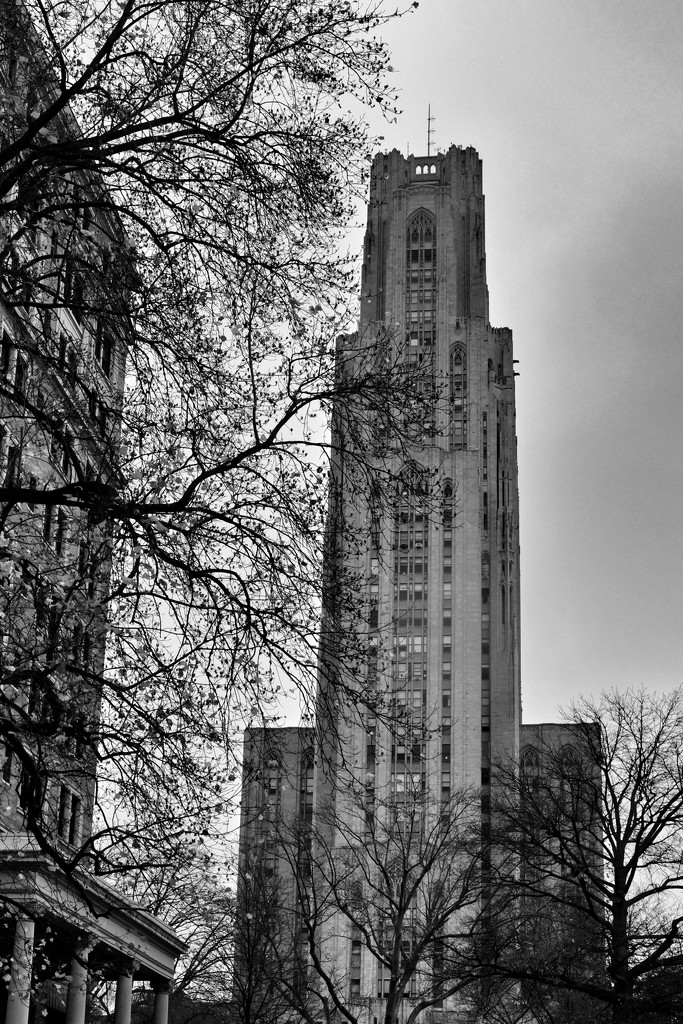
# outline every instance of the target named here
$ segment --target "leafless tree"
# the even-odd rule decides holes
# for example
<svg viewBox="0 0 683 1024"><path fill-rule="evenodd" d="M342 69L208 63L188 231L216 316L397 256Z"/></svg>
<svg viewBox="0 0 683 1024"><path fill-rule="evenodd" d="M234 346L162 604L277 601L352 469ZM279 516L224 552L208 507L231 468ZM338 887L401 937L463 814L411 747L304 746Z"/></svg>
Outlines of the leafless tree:
<svg viewBox="0 0 683 1024"><path fill-rule="evenodd" d="M290 680L309 691L316 671L321 580L320 555L327 503L328 445L324 425L332 404L349 422L358 473L371 452L375 480L404 416L425 400L415 386L418 371L397 360L387 364L381 338L355 341L370 350L361 365L337 355L339 331L349 324L351 271L336 246L361 188L370 150L361 105L394 106L385 82L388 54L374 34L389 17L375 3L261 0L0 0L0 70L6 103L0 134L0 274L6 335L0 393L7 436L0 484L4 630L0 735L21 772L24 823L66 870L91 857L101 873L157 862L147 832L181 845L185 837L220 832L232 790L232 737L252 708L266 717ZM97 828L63 838L44 795L57 772L89 777ZM356 596L353 579L337 595L352 606Z"/></svg>
<svg viewBox="0 0 683 1024"><path fill-rule="evenodd" d="M518 766L500 765L497 779L505 794L495 807L499 899L490 921L490 953L498 971L519 982L518 994L541 1020L584 1019L615 1022L678 1020L683 1012L681 977L683 954L680 931L683 920L683 691L675 690L665 694L614 691L577 702L566 716L573 735L572 745L547 743Z"/></svg>
<svg viewBox="0 0 683 1024"><path fill-rule="evenodd" d="M418 791L374 798L372 814L366 813L367 794L355 793L343 813L331 809L318 815L314 826L300 820L293 824L280 823L277 835L281 861L279 891L290 891L290 942L274 941L271 954L280 992L298 1017L309 1022L342 1019L354 1024L370 1013L388 1024L401 1020L411 1024L429 1007L444 1006L454 996L473 1006L477 1004L480 972L474 951L480 905L479 844L474 826L478 804L468 793L453 794L447 806L435 810ZM298 972L292 970L292 951L297 953Z"/></svg>

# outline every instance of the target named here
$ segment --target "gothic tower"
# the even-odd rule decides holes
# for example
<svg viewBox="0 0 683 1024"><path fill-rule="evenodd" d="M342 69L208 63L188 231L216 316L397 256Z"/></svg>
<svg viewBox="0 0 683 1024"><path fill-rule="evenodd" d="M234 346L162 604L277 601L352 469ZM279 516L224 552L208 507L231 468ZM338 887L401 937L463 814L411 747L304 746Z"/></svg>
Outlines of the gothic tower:
<svg viewBox="0 0 683 1024"><path fill-rule="evenodd" d="M372 166L362 276L359 332L344 346L343 360L368 359L380 344L390 358L424 371L437 384L428 426L411 457L412 470L425 470L424 497L397 487L393 504L379 512L347 470L349 442L344 421L337 423L333 516L342 508L345 527L334 537L332 576L352 575L368 633L365 654L346 666L338 655L343 707L323 728L322 752L316 773L314 819L330 821L328 842L339 851L365 845L380 817L412 790L423 793L427 830L462 789L479 791L484 824L490 811L491 758L518 754L520 718L518 497L512 331L489 326L481 161L475 150L451 147L447 153L426 157L404 157L396 150L375 156ZM346 915L337 915L326 925L325 956L339 976L347 976L351 999L387 998L387 972L366 952L367 941ZM400 481L402 466L392 466L394 478ZM345 630L342 613L336 630L343 635Z"/></svg>
<svg viewBox="0 0 683 1024"><path fill-rule="evenodd" d="M394 690L403 678L420 683L428 706L439 705L450 720L450 757L442 757L444 786L468 784L488 784L487 765L491 754L515 751L520 721L518 497L512 331L489 326L481 160L474 149L453 147L446 153L427 158L403 157L397 150L377 156L373 163L362 276L360 334L380 323L392 326L403 344L403 358L419 362L430 360L444 386L435 436L415 457L435 470L446 493L452 488L451 520L415 522L402 513L393 539L394 563L369 586L379 585L379 607L387 609L397 630ZM367 569L372 574L373 552L369 550Z"/></svg>
<svg viewBox="0 0 683 1024"><path fill-rule="evenodd" d="M404 157L397 151L377 155L372 164L358 333L339 340L339 385L375 373L378 387L357 404L339 402L333 417L331 492L315 747L312 730L268 730L246 735L240 852L244 871L240 899L246 901L254 884L274 893L290 924L291 950L277 974L294 978L287 998L352 1004L357 1021L402 1020L406 1002L447 1012L443 1022L477 1016L477 986L457 975L466 916L486 909L486 860L472 873L471 824L485 835L491 807L491 765L497 756L518 757L520 716L518 500L512 338L509 329L489 326L481 162L475 150L454 148L428 158Z"/></svg>

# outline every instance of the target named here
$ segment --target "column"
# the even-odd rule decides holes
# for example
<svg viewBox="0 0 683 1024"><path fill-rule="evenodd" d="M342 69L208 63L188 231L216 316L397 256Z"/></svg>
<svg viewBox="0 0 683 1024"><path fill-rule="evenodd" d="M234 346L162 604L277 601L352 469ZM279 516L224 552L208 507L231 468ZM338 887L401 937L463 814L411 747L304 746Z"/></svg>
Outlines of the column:
<svg viewBox="0 0 683 1024"><path fill-rule="evenodd" d="M170 985L169 981L164 979L155 982L154 985L155 998L154 1007L153 1024L167 1024L168 1020Z"/></svg>
<svg viewBox="0 0 683 1024"><path fill-rule="evenodd" d="M65 1024L84 1024L86 1012L88 968L88 958L92 947L87 939L83 938L76 944L70 970L71 975L68 992Z"/></svg>
<svg viewBox="0 0 683 1024"><path fill-rule="evenodd" d="M132 960L127 962L118 976L117 981L115 1004L114 1024L130 1024L131 1020L132 992L133 976L138 963Z"/></svg>
<svg viewBox="0 0 683 1024"><path fill-rule="evenodd" d="M16 921L13 954L10 967L10 980L8 986L8 997L5 1024L28 1024L31 989L34 935L35 923L31 918L20 914Z"/></svg>

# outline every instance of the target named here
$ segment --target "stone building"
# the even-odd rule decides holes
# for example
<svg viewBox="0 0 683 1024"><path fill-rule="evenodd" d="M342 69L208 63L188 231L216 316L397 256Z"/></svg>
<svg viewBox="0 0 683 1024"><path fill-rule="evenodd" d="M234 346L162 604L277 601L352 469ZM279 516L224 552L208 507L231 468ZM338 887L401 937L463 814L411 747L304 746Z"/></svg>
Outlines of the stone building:
<svg viewBox="0 0 683 1024"><path fill-rule="evenodd" d="M376 689L438 728L416 769L426 775L428 788L436 801L453 786L487 784L491 755L517 749L520 714L518 498L512 337L510 330L489 325L481 161L474 150L454 148L428 159L402 156L396 151L378 155L373 162L362 275L359 335L365 350L379 332L388 332L396 357L422 367L436 394L424 434L412 452L412 465L425 469L431 493L423 499L405 489L378 518L365 496L336 491L357 536L365 529L367 543L361 551L340 552L341 560L355 560L371 610L377 609L375 632L389 654L384 667L378 663ZM399 763L386 760L387 780L399 771ZM358 722L358 749L365 748Z"/></svg>
<svg viewBox="0 0 683 1024"><path fill-rule="evenodd" d="M362 458L392 483L380 502L370 481L361 486L353 475L355 433L339 415L334 423L328 573L335 587L348 586L353 607L333 598L324 618L313 809L316 842L324 842L328 864L346 863L364 849L390 849L396 839L406 855L399 820L420 823L415 843L417 854L456 809L462 791L477 792L476 814L485 825L490 812L491 758L518 755L520 722L519 583L518 503L513 354L511 330L489 325L481 161L473 149L456 148L430 157L403 157L397 150L376 156L372 165L357 334L340 341L339 362L359 370L379 357L412 372L423 403L418 423L406 414L404 449L383 455L383 410L364 432L376 446ZM365 932L347 906L327 916L315 937L337 989L370 1019L384 1015L381 1001L392 997L396 982L381 964L382 924L367 911ZM405 983L402 999L432 985L432 1006L440 1012L455 1007L455 998L443 998L433 974L427 983L423 961ZM265 824L251 815L243 819L242 848L252 847ZM404 926L394 939L407 963L417 938ZM443 954L439 937L432 935L426 956L435 964ZM288 765L300 779L299 754ZM244 797L250 808L254 797L249 784ZM275 851L266 854L277 867Z"/></svg>
<svg viewBox="0 0 683 1024"><path fill-rule="evenodd" d="M397 804L419 801L423 836L462 789L478 790L484 825L490 812L491 759L518 754L520 718L520 660L518 503L513 352L511 330L489 325L481 161L474 149L453 147L446 153L428 157L403 157L397 150L376 156L372 165L362 276L359 332L344 354L347 359L363 359L378 344L384 344L389 359L416 367L427 405L409 457L412 486L395 454L390 469L397 482L394 500L377 509L369 495L345 483L348 443L338 437L333 519L344 524L335 540L335 558L355 575L360 598L368 609L368 656L354 673L359 694L357 715L347 708L322 731L335 734L316 774L315 808L335 808L328 843L341 851L358 832L359 800L347 796L365 786L365 813L386 817ZM339 973L355 973L359 999L386 998L392 983L376 954L360 949L361 968L352 968L354 928L341 914L326 930L326 957ZM451 1006L449 999L437 1001L440 1009Z"/></svg>
<svg viewBox="0 0 683 1024"><path fill-rule="evenodd" d="M288 873L283 860L283 851L276 831L278 822L302 821L310 824L313 814L314 729L302 727L263 728L253 727L246 731L244 739L239 850L241 875L253 865L269 880Z"/></svg>
<svg viewBox="0 0 683 1024"><path fill-rule="evenodd" d="M428 158L381 152L373 160L364 247L358 333L340 340L338 356L342 373L381 361L408 370L419 402L389 418L383 408L371 410L361 431L340 412L333 419L333 456L327 561L328 601L323 618L314 768L310 730L251 731L246 738L241 857L243 871L247 851L285 886L292 867L269 840L269 814L291 822L302 811L296 795L313 788L311 898L301 920L324 965L311 984L344 1000L359 1021L399 1020L420 1002L424 1020L452 1021L485 1015L466 945L444 938L483 907L480 890L471 902L460 882L468 879L465 834L471 822L487 837L497 779L507 778L517 800L517 765L532 775L569 756L578 736L576 726L521 723L519 518L514 363L511 330L489 324L482 166L476 151L455 147ZM421 885L401 904L402 882L422 872ZM492 866L483 854L476 876L483 879ZM386 443L390 430L402 432L401 444ZM325 904L327 910L315 923L310 909ZM278 778L288 778L288 799L280 793Z"/></svg>
<svg viewBox="0 0 683 1024"><path fill-rule="evenodd" d="M2 764L0 768L0 898L3 908L0 949L7 984L0 989L0 1013L8 1024L24 1024L32 1019L83 1024L89 1002L89 974L116 980L116 1024L129 1024L133 979L149 981L157 990L155 1022L164 1024L175 961L184 947L170 928L144 912L94 874L89 838L92 831L100 705L98 683L104 670L107 637L106 598L110 572L110 543L100 501L111 492L113 456L117 449L126 357L126 294L133 270L120 224L111 212L103 184L92 172L41 164L9 186L24 154L2 162L0 328L0 638ZM50 100L50 79L34 47L35 61L27 57L27 36L17 37L8 6L0 46L0 144L7 153L32 115ZM55 137L77 137L78 128L68 107L49 126ZM31 497L44 490L55 494L55 503L36 503ZM10 12L21 17L19 3Z"/></svg>

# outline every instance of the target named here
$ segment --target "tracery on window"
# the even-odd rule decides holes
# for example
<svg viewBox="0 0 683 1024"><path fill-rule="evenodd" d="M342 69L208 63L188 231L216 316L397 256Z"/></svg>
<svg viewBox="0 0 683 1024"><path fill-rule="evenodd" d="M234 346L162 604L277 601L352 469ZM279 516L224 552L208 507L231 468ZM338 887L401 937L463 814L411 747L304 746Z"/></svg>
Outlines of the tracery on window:
<svg viewBox="0 0 683 1024"><path fill-rule="evenodd" d="M467 446L467 392L468 388L467 373L467 355L465 347L457 344L451 351L450 358L450 420L451 448L455 450L462 449Z"/></svg>
<svg viewBox="0 0 683 1024"><path fill-rule="evenodd" d="M406 357L410 362L419 363L430 353L435 342L436 238L436 227L434 218L425 211L419 211L411 219L407 229L406 317L406 336L407 348Z"/></svg>
<svg viewBox="0 0 683 1024"><path fill-rule="evenodd" d="M537 775L539 770L539 762L538 753L533 747L527 747L522 752L520 760L522 773L527 777L533 777Z"/></svg>

